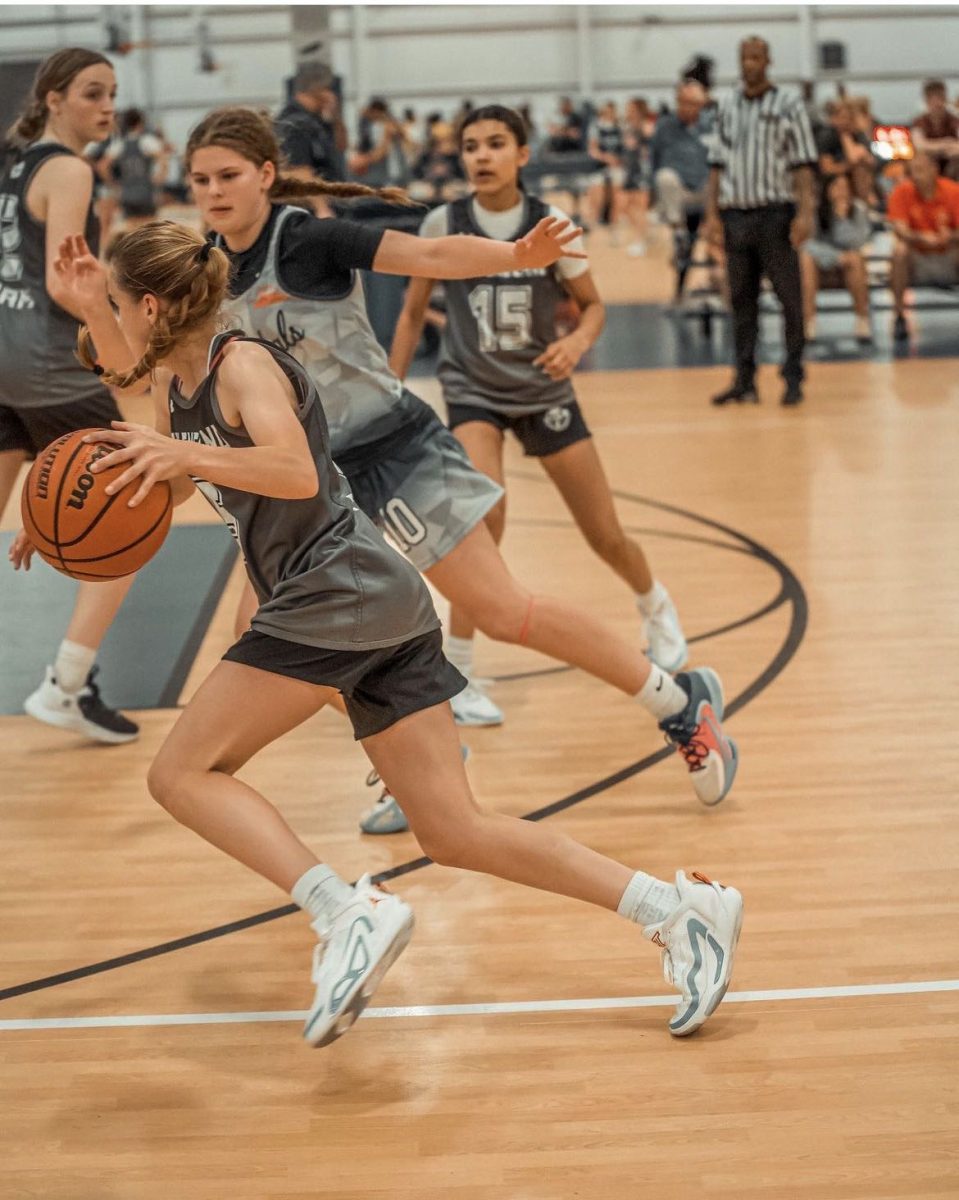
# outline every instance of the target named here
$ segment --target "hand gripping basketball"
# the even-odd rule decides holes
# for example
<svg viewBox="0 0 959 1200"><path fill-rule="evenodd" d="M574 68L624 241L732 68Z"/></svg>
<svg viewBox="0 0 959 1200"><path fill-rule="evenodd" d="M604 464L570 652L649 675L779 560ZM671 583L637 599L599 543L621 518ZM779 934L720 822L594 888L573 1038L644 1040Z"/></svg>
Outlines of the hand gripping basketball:
<svg viewBox="0 0 959 1200"><path fill-rule="evenodd" d="M130 503L143 488L136 482L120 483L123 467L105 463L117 449L103 440L115 436L106 430L81 430L57 439L38 455L26 479L20 501L25 537L47 563L73 578L90 581L114 579L138 571L162 545L172 518L172 498L169 485L162 481L148 490L131 509ZM30 555L20 537L10 552L15 565L29 566Z"/></svg>

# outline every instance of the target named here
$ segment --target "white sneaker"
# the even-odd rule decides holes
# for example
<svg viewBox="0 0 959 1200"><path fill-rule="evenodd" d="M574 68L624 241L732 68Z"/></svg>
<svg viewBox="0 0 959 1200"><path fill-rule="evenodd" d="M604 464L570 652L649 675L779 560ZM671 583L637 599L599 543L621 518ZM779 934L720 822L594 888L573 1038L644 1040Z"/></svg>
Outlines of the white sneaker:
<svg viewBox="0 0 959 1200"><path fill-rule="evenodd" d="M102 701L95 679L98 667L92 668L83 687L75 694L66 692L57 684L52 667L47 666L43 683L23 702L27 714L47 724L79 733L98 741L110 744L126 743L138 737L140 728L121 713L112 709Z"/></svg>
<svg viewBox="0 0 959 1200"><path fill-rule="evenodd" d="M664 976L667 982L681 991L682 998L669 1022L669 1032L675 1036L686 1036L696 1031L715 1010L725 995L731 978L734 956L741 929L743 910L742 896L736 889L715 883L695 871L689 880L682 870L676 873L676 885L680 898L680 906L663 921L644 928L643 935L661 947Z"/></svg>
<svg viewBox="0 0 959 1200"><path fill-rule="evenodd" d="M682 630L676 608L667 592L662 588L660 601L654 609L644 614L645 631L649 644L646 652L651 661L663 670L671 673L680 670L686 663L688 656L688 646Z"/></svg>
<svg viewBox="0 0 959 1200"><path fill-rule="evenodd" d="M354 887L352 897L324 929L314 924L321 941L314 951L312 978L318 988L304 1027L303 1037L313 1047L325 1046L346 1033L363 1011L386 972L409 942L415 925L412 909L398 897L371 884L369 875L364 875Z"/></svg>
<svg viewBox="0 0 959 1200"><path fill-rule="evenodd" d="M450 702L456 723L465 726L497 726L503 724L504 714L487 695L481 686L475 680L469 680L465 689L452 698Z"/></svg>

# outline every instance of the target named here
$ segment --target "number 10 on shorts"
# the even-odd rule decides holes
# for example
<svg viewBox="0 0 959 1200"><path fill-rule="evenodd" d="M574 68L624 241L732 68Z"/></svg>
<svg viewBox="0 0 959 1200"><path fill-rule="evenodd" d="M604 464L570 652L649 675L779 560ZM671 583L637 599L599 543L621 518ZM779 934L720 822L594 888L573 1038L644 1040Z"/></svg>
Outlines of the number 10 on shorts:
<svg viewBox="0 0 959 1200"><path fill-rule="evenodd" d="M427 528L402 498L393 497L379 511L380 517L390 536L404 552L421 543L427 536Z"/></svg>

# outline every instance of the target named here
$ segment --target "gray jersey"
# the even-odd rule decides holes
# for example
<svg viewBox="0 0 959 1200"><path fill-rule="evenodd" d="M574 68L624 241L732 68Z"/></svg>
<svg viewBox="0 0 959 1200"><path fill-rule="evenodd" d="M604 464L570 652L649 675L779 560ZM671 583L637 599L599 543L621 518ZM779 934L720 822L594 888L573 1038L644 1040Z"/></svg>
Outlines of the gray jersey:
<svg viewBox="0 0 959 1200"><path fill-rule="evenodd" d="M533 362L556 337L556 306L567 294L552 267L509 272L485 277L444 281L447 315L438 374L447 404L466 404L516 416L538 413L576 400L570 380L553 381ZM448 233L487 236L473 217L469 198L448 205ZM511 241L526 235L551 210L537 198L526 197L523 218Z"/></svg>
<svg viewBox="0 0 959 1200"><path fill-rule="evenodd" d="M360 274L354 271L350 288L342 297L320 298L296 295L279 276L278 257L283 226L290 215L303 211L284 205L276 218L265 262L253 286L241 295L226 301L225 311L244 331L295 355L319 387L329 429L332 452L336 459L396 432L411 416L421 410L423 402L405 390L389 367L388 361L369 324Z"/></svg>
<svg viewBox="0 0 959 1200"><path fill-rule="evenodd" d="M414 568L386 543L368 518L357 509L345 480L330 458L329 435L315 385L301 365L284 351L263 343L291 382L298 401L298 414L316 464L319 481L316 496L301 500L278 499L193 479L200 491L222 517L241 548L247 571L260 603L251 627L270 636L321 648L358 651L396 645L437 629L440 624L427 588ZM170 383L169 404L172 437L215 446L246 448L254 444L244 431L225 424L216 397L216 373L224 343L237 334L218 334L211 344L209 373L190 398L183 395L176 378Z"/></svg>
<svg viewBox="0 0 959 1200"><path fill-rule="evenodd" d="M0 404L13 408L24 409L67 404L96 397L110 400L107 391L92 373L82 368L75 356L79 322L51 299L46 288L46 226L33 218L25 203L27 192L38 169L52 157L74 153L58 143L35 143L9 161L0 183ZM99 226L90 205L82 232L95 255L98 251Z"/></svg>

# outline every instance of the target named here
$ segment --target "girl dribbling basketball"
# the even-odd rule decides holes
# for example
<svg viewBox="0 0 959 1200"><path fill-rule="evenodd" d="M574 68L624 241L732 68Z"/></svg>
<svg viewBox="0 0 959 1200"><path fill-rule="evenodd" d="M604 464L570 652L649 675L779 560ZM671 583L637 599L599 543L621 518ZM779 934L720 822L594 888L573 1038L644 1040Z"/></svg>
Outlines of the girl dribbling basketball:
<svg viewBox="0 0 959 1200"><path fill-rule="evenodd" d="M726 993L741 922L743 901L736 890L678 871L675 886L623 866L542 825L483 811L471 794L448 701L464 681L442 654L439 622L425 585L413 566L391 549L356 505L330 456L329 435L316 387L302 366L276 345L217 330L217 313L227 290L228 258L189 229L161 221L122 237L111 261L110 292L121 328L140 359L129 372L104 376L122 387L153 372L156 429L119 422L102 438L122 443L92 468L126 467L106 490L139 483L133 506L160 480L168 481L179 501L196 485L224 519L239 544L259 603L250 628L226 654L181 713L148 773L151 793L178 821L291 895L310 916L319 938L312 975L318 987L303 1032L310 1045L325 1045L348 1030L411 935L414 916L406 904L362 879L353 888L317 859L264 796L234 776L255 753L317 712L340 690L356 734L376 769L391 783L425 852L436 861L570 896L623 914L662 948L666 978L683 993L669 1027L675 1036L691 1033L705 1021ZM32 548L22 532L15 546L16 565L28 565ZM92 346L84 339L84 355L92 363Z"/></svg>

